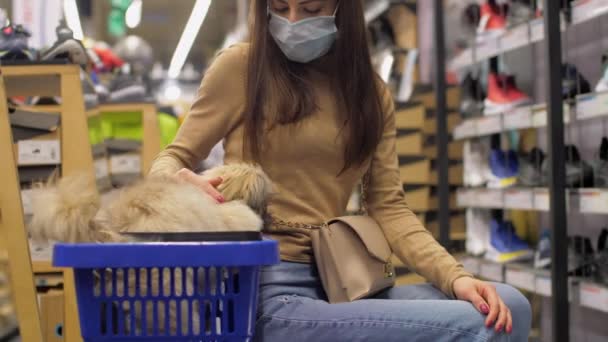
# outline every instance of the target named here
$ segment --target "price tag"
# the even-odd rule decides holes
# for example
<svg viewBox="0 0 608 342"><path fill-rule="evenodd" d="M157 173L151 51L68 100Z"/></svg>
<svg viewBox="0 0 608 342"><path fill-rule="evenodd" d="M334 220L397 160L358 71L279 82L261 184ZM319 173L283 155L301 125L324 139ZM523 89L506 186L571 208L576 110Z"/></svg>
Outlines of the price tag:
<svg viewBox="0 0 608 342"><path fill-rule="evenodd" d="M534 193L532 189L516 188L506 189L504 193L504 205L506 208L515 209L529 210L534 209Z"/></svg>
<svg viewBox="0 0 608 342"><path fill-rule="evenodd" d="M476 60L482 60L494 56L500 53L500 47L499 49L498 39L493 37L488 37L481 42L477 44L476 49Z"/></svg>
<svg viewBox="0 0 608 342"><path fill-rule="evenodd" d="M503 116L503 123L505 130L525 129L533 126L532 111L531 107L521 107L517 108Z"/></svg>
<svg viewBox="0 0 608 342"><path fill-rule="evenodd" d="M33 189L24 189L22 190L21 191L21 198L23 210L24 215L33 215L32 200Z"/></svg>
<svg viewBox="0 0 608 342"><path fill-rule="evenodd" d="M529 44L529 28L528 24L522 24L515 27L506 32L500 39L500 50L503 52L513 50L526 45Z"/></svg>
<svg viewBox="0 0 608 342"><path fill-rule="evenodd" d="M605 312L608 312L608 291L607 289L596 284L586 282L582 282L579 287L580 303L583 306Z"/></svg>
<svg viewBox="0 0 608 342"><path fill-rule="evenodd" d="M502 264L482 262L480 266L480 276L489 280L499 282L504 282L503 275L503 270L504 268Z"/></svg>
<svg viewBox="0 0 608 342"><path fill-rule="evenodd" d="M61 155L60 142L57 140L23 140L18 142L18 165L21 166L44 165L56 165L61 164Z"/></svg>
<svg viewBox="0 0 608 342"><path fill-rule="evenodd" d="M549 199L549 193L548 189L540 188L538 188L534 190L534 207L536 210L543 211L548 211L550 206Z"/></svg>
<svg viewBox="0 0 608 342"><path fill-rule="evenodd" d="M477 276L480 272L480 266L481 264L479 259L472 257L467 257L463 259L462 258L461 262L466 270L471 273Z"/></svg>
<svg viewBox="0 0 608 342"><path fill-rule="evenodd" d="M463 122L455 127L453 133L454 139L462 139L474 136L477 134L476 131L476 120L466 120Z"/></svg>
<svg viewBox="0 0 608 342"><path fill-rule="evenodd" d="M94 165L97 180L105 178L109 176L109 170L108 161L106 158L103 158L95 160Z"/></svg>
<svg viewBox="0 0 608 342"><path fill-rule="evenodd" d="M583 213L596 213L603 214L608 213L608 191L600 189L579 189L578 193L580 197L580 211Z"/></svg>
<svg viewBox="0 0 608 342"><path fill-rule="evenodd" d="M501 132L503 130L502 119L502 115L496 115L492 116L485 116L477 119L477 135L488 135Z"/></svg>
<svg viewBox="0 0 608 342"><path fill-rule="evenodd" d="M136 154L124 154L122 155L115 155L110 158L110 170L112 174L128 174L141 173L141 157Z"/></svg>
<svg viewBox="0 0 608 342"><path fill-rule="evenodd" d="M478 189L477 192L477 206L485 208L502 208L504 205L503 196L503 192L498 189Z"/></svg>
<svg viewBox="0 0 608 342"><path fill-rule="evenodd" d="M608 91L603 93L587 94L577 96L576 112L577 118L582 119L589 118L606 115L608 114Z"/></svg>
<svg viewBox="0 0 608 342"><path fill-rule="evenodd" d="M542 276L537 276L535 280L535 292L540 295L547 297L551 297L552 295L552 284L551 279L550 277Z"/></svg>
<svg viewBox="0 0 608 342"><path fill-rule="evenodd" d="M536 42L540 41L544 39L544 27L543 18L539 18L534 20L530 21L530 41L532 42Z"/></svg>
<svg viewBox="0 0 608 342"><path fill-rule="evenodd" d="M526 270L507 267L505 274L506 282L511 285L525 290L535 292L536 290L536 278L535 274L530 271Z"/></svg>

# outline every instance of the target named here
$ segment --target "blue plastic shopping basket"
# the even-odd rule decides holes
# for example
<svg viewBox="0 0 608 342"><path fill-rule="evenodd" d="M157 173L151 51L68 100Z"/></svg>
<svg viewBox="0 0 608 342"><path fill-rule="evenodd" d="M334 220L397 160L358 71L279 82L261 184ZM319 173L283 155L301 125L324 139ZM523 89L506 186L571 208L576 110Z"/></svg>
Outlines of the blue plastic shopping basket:
<svg viewBox="0 0 608 342"><path fill-rule="evenodd" d="M84 340L88 342L109 341L161 341L165 342L182 341L249 341L253 334L256 315L260 266L279 263L277 242L269 240L262 241L232 242L145 243L129 244L58 244L54 247L54 266L74 268L81 329Z"/></svg>

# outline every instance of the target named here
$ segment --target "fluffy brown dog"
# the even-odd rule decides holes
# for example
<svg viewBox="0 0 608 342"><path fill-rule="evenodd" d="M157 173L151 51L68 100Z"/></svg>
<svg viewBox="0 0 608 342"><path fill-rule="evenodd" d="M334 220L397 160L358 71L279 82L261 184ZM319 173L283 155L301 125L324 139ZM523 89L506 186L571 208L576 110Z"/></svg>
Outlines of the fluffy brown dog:
<svg viewBox="0 0 608 342"><path fill-rule="evenodd" d="M84 177L67 177L40 187L34 194L32 201L34 215L29 225L30 236L37 241L56 241L76 243L91 242L134 242L134 238L120 233L149 232L190 232L261 231L263 223L261 216L265 210L266 200L271 191L271 182L259 167L245 164L234 164L214 168L202 174L210 178L221 177L223 181L218 189L227 202L219 205L208 195L193 185L168 177L146 179L131 187L126 188L107 206L102 205L94 188L94 181ZM124 277L127 276L129 293L146 293L150 290L146 281L141 282L138 287L134 275L115 274L106 269L103 284L98 272L96 286L112 288L112 277L116 277L117 291L124 292ZM151 328L153 314L151 308L135 311L135 316L129 313L134 309L123 304L121 308L125 319L124 326L130 331L132 318L137 334L141 333L144 320ZM173 334L187 326L188 320L177 321L177 306L168 305L169 324L166 328ZM171 277L166 275L161 278L158 270L149 274L152 288L162 288L165 293L171 292ZM199 322L199 309L195 308L192 319L195 331L210 331L214 318L207 317L205 322ZM218 269L216 274L209 274L209 284L225 284L228 278L227 270ZM193 284L194 275L192 269L186 270L185 287ZM188 309L181 307L181 317L187 317ZM164 313L157 318L164 323ZM210 288L202 291L216 291ZM200 284L204 284L203 280L198 279Z"/></svg>
<svg viewBox="0 0 608 342"><path fill-rule="evenodd" d="M93 186L93 180L83 177L67 177L39 188L32 197L33 216L29 226L29 231L32 238L39 241L84 242L125 242L129 240L119 233L153 232L158 233L171 232L258 231L262 229L263 222L260 217L264 212L267 198L271 190L271 182L259 167L246 164L234 164L217 167L202 174L210 178L220 177L224 180L218 188L227 202L219 205L208 195L193 185L168 177L149 178L133 186L126 188L107 206L103 206Z"/></svg>

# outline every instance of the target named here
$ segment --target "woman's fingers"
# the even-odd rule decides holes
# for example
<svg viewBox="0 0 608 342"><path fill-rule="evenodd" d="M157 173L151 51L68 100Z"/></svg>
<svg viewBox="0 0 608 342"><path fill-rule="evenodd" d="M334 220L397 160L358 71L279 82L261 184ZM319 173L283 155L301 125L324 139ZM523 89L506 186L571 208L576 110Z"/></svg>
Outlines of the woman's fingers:
<svg viewBox="0 0 608 342"><path fill-rule="evenodd" d="M203 191L208 194L212 197L219 203L225 202L224 198L221 194L215 187L221 183L222 179L218 177L214 179L208 180L201 176L196 174L190 170L185 168L180 170L176 173L176 177L180 180L187 182L196 186Z"/></svg>
<svg viewBox="0 0 608 342"><path fill-rule="evenodd" d="M513 327L512 324L512 316L511 312L507 307L507 322L505 331L509 334L513 333L512 332Z"/></svg>
<svg viewBox="0 0 608 342"><path fill-rule="evenodd" d="M486 319L485 323L487 327L490 327L497 319L500 312L500 304L498 296L495 289L492 285L485 284L482 290L482 296L490 306L490 311Z"/></svg>
<svg viewBox="0 0 608 342"><path fill-rule="evenodd" d="M506 306L502 301L500 301L499 306L499 312L497 320L495 324L495 331L498 332L502 332L504 327L505 328L506 328L508 321L508 310Z"/></svg>

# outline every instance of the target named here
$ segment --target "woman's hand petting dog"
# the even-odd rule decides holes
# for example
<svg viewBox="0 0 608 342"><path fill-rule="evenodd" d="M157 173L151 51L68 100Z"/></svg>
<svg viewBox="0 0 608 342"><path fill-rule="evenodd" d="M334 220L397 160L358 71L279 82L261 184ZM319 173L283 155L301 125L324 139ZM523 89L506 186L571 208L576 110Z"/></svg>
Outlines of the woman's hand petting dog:
<svg viewBox="0 0 608 342"><path fill-rule="evenodd" d="M201 175L197 174L186 168L183 168L175 174L175 178L180 181L183 181L191 184L202 190L204 192L208 194L213 198L219 203L224 203L226 200L217 189L217 188L223 181L221 177L217 177L209 179Z"/></svg>

